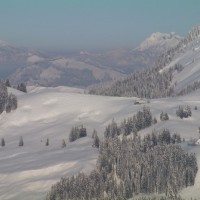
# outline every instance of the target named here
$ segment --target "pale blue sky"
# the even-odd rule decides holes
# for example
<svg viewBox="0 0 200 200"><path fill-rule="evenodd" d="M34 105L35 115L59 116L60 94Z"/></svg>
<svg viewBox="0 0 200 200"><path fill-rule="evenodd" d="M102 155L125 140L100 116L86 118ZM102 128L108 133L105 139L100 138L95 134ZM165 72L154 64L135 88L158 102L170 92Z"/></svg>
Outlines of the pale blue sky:
<svg viewBox="0 0 200 200"><path fill-rule="evenodd" d="M152 33L157 31L164 32L176 32L177 34L184 35L195 25L200 24L200 0L0 0L0 40L4 40L15 45L40 49L57 50L107 49L126 47L132 48Z"/></svg>

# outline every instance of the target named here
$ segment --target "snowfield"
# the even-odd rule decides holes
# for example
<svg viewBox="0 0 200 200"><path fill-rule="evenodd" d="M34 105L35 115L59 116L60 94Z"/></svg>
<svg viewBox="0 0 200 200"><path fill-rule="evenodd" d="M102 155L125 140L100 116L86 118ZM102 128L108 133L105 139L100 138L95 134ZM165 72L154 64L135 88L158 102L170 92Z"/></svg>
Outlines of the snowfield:
<svg viewBox="0 0 200 200"><path fill-rule="evenodd" d="M98 135L102 138L105 127L113 118L119 122L123 119L134 114L144 105L148 105L151 109L153 116L156 116L158 120L157 124L140 132L143 135L150 132L154 129L158 130L166 128L178 133L187 140L198 137L198 128L200 125L200 91L191 94L183 97L160 99L151 100L149 104L134 105L135 98L109 97L87 95L80 89L64 87L51 88L33 87L29 87L27 95L13 89L9 89L18 96L18 109L10 114L3 113L0 117L0 137L4 137L6 143L6 147L0 147L0 199L7 200L40 200L44 199L52 184L58 181L62 176L75 174L81 171L88 172L94 168L98 153L97 149L93 148L91 136L94 127L98 131ZM88 137L76 141L72 143L68 143L68 136L72 126L84 124L88 131ZM196 179L195 186L186 188L180 193L187 198L191 197L199 198L200 194L200 172L198 172ZM179 105L187 105L191 105L192 113L192 117L187 119L180 119L176 117L176 110ZM192 147L185 146L186 149L197 154L198 164L200 167L200 146ZM159 116L162 111L166 111L169 115L170 120L161 122ZM18 146L20 136L23 136L24 144L23 148ZM61 148L63 138L67 143L67 148ZM50 145L45 147L46 138L49 138ZM193 110L196 105L199 110Z"/></svg>
<svg viewBox="0 0 200 200"><path fill-rule="evenodd" d="M167 70L172 67L176 64L180 64L183 66L183 70L181 72L177 73L174 74L173 80L172 84L176 83L175 90L175 92L179 92L185 88L189 85L193 84L196 81L200 81L200 38L197 38L197 39L190 43L182 49L182 51L176 54L172 61L171 61L169 65L165 66L160 72Z"/></svg>

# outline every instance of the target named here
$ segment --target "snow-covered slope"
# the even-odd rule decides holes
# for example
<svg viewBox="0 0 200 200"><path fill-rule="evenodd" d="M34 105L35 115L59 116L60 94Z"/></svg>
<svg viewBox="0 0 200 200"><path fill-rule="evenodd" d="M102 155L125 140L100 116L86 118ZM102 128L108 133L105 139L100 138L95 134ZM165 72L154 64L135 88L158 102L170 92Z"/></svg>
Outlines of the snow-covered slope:
<svg viewBox="0 0 200 200"><path fill-rule="evenodd" d="M196 26L191 32L184 40L186 41L180 43L179 46L175 51L174 56L171 62L162 70L160 71L167 70L172 67L176 64L180 64L183 66L183 70L179 72L174 73L173 83L171 84L175 84L175 92L178 93L189 85L191 85L196 81L200 81L200 26Z"/></svg>
<svg viewBox="0 0 200 200"><path fill-rule="evenodd" d="M43 88L31 87L28 94L18 93L12 90L18 96L19 102L19 106L17 110L9 114L3 113L0 117L0 137L4 137L6 143L6 147L1 147L0 156L0 198L5 200L10 199L14 200L29 199L37 200L44 198L46 193L50 188L52 184L59 180L61 176L75 174L81 171L89 171L95 167L95 162L98 155L98 151L92 147L92 141L91 137L93 128L97 129L99 136L102 137L105 126L114 118L117 122L137 112L144 105L134 105L134 98L122 98L84 95L82 90L78 89L62 87L54 88ZM187 140L193 137L197 137L197 131L199 126L200 114L200 90L190 95L184 97L152 100L149 104L154 116L158 119L158 123L150 128L140 131L142 135L152 131L152 129L161 129L166 128L179 133ZM81 139L69 144L68 137L71 126L83 124L87 127L88 133L88 137ZM175 115L178 105L184 105L186 104L190 105L192 109L192 117L187 119L178 119ZM198 190L200 177L200 173L198 173L194 187L188 188L182 192L186 196L198 197ZM170 120L162 122L159 119L160 111L165 111L169 114ZM189 150L197 153L198 161L200 167L200 145ZM62 139L67 140L67 148L61 149ZM18 146L20 136L22 136L24 141L24 147ZM49 138L50 146L45 146L46 138ZM194 106L198 106L199 110L193 110Z"/></svg>
<svg viewBox="0 0 200 200"><path fill-rule="evenodd" d="M6 146L0 150L0 199L35 199L42 199L50 188L52 184L59 180L61 176L77 173L80 171L88 171L95 167L95 161L99 152L92 147L92 141L91 136L94 126L98 131L102 131L107 123L119 112L122 117L127 111L127 107L132 100L117 99L84 95L80 89L76 89L63 87L53 88L35 88L33 87L29 89L29 94L22 94L11 90L18 96L19 102L19 106L17 110L9 114L3 113L0 117L0 136L5 138ZM62 139L68 141L68 136L72 126L83 124L88 128L88 137L67 145L65 149L61 149ZM20 136L22 136L24 141L24 147L18 146ZM45 144L47 137L49 138L50 146L46 147Z"/></svg>

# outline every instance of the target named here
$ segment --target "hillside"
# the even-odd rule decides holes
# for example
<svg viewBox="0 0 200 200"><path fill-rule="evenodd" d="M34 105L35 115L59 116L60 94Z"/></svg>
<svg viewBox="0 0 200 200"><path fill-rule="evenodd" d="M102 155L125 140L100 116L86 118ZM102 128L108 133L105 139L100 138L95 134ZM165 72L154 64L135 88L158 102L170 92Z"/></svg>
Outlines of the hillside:
<svg viewBox="0 0 200 200"><path fill-rule="evenodd" d="M91 136L94 127L102 138L105 127L114 117L119 123L122 119L132 115L142 108L143 105L134 105L135 98L123 98L113 97L93 96L82 94L83 90L63 87L52 88L30 87L28 94L17 93L19 104L17 110L9 114L4 114L0 115L0 127L1 125L0 135L6 140L6 146L1 148L0 157L1 162L0 171L0 199L9 199L42 199L50 188L52 184L59 180L61 176L75 174L81 171L89 171L94 168L98 152L96 149L92 148L92 141ZM154 129L161 130L168 127L172 132L178 133L187 140L198 137L197 131L199 126L200 115L200 111L192 109L196 106L200 109L200 92L196 91L195 93L182 97L163 99L157 99L153 100L148 104L153 114L158 120L157 124L140 132L141 135L149 133ZM88 137L78 140L73 143L67 143L66 149L61 148L62 138L67 141L71 126L83 124L88 128ZM192 110L192 117L185 119L176 118L176 110L179 105L189 105ZM195 186L188 188L181 193L187 197L194 197L198 198L198 185L200 178L199 171L196 178ZM189 148L186 146L189 151L196 152L199 166L200 163L200 149L198 146ZM169 121L160 121L159 116L163 110L169 114ZM20 136L22 136L24 141L24 147L18 146ZM46 148L45 141L49 137L50 145Z"/></svg>
<svg viewBox="0 0 200 200"><path fill-rule="evenodd" d="M115 81L110 84L102 86L93 87L89 89L89 93L94 94L100 95L115 96L134 96L148 98L157 98L170 96L183 95L193 91L200 88L200 26L195 26L188 35L184 38L175 46L160 56L158 60L157 65L151 68L145 69L143 71L134 73L121 80ZM155 40L155 36L153 35L150 40L145 41L141 46L140 49L147 47ZM157 34L157 38L161 34Z"/></svg>
<svg viewBox="0 0 200 200"><path fill-rule="evenodd" d="M3 41L0 41L0 70L1 78L5 78L6 77L10 74L12 73L18 68L22 66L26 63L26 59L28 55L28 53L26 49L16 47L9 44Z"/></svg>
<svg viewBox="0 0 200 200"><path fill-rule="evenodd" d="M182 38L182 37L179 36L173 33L162 33L156 32L158 33L154 33L147 38L137 47L133 49L126 49L124 48L111 50L109 51L97 53L87 52L81 52L80 56L77 56L76 59L83 61L87 63L91 63L93 64L98 63L104 66L106 66L117 71L122 73L127 74L134 72L134 71L144 69L148 67L152 67L156 64L157 60L161 54L177 45Z"/></svg>
<svg viewBox="0 0 200 200"><path fill-rule="evenodd" d="M16 84L22 81L26 82L29 85L54 86L64 85L69 86L85 87L89 85L105 81L114 80L124 76L124 75L111 69L107 68L103 66L102 67L96 66L80 61L74 59L61 57L62 58L48 59L44 59L37 61L33 62L30 64L18 69L14 74L10 76L10 81Z"/></svg>
<svg viewBox="0 0 200 200"><path fill-rule="evenodd" d="M176 64L178 64L182 66L182 70L178 73L174 73L173 78L172 85L175 85L174 89L176 94L178 94L189 86L192 86L196 81L197 83L200 79L200 26L198 26L194 28L193 29L188 35L179 45L180 46L174 53L172 61L161 70L161 73L170 69Z"/></svg>

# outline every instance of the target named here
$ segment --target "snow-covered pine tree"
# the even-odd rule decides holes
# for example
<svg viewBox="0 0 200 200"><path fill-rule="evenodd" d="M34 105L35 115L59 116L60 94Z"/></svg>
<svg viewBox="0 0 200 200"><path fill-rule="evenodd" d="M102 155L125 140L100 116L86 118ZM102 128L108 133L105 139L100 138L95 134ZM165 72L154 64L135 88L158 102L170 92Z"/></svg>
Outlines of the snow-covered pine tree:
<svg viewBox="0 0 200 200"><path fill-rule="evenodd" d="M47 138L45 145L48 146L49 146L49 138Z"/></svg>
<svg viewBox="0 0 200 200"><path fill-rule="evenodd" d="M23 92L26 93L27 93L27 89L25 83L20 83L17 87L18 90Z"/></svg>
<svg viewBox="0 0 200 200"><path fill-rule="evenodd" d="M19 144L20 148L22 146L24 146L24 144L22 136L20 136Z"/></svg>
<svg viewBox="0 0 200 200"><path fill-rule="evenodd" d="M4 147L5 145L5 141L3 137L1 140L1 146Z"/></svg>
<svg viewBox="0 0 200 200"><path fill-rule="evenodd" d="M65 148L66 147L66 143L64 139L62 141L62 148Z"/></svg>
<svg viewBox="0 0 200 200"><path fill-rule="evenodd" d="M82 124L81 127L79 129L79 137L77 138L86 137L87 135L87 130Z"/></svg>
<svg viewBox="0 0 200 200"><path fill-rule="evenodd" d="M6 104L8 97L8 93L7 88L4 83L0 82L0 115L5 109Z"/></svg>
<svg viewBox="0 0 200 200"><path fill-rule="evenodd" d="M11 87L11 85L9 80L8 78L5 82L6 87Z"/></svg>

